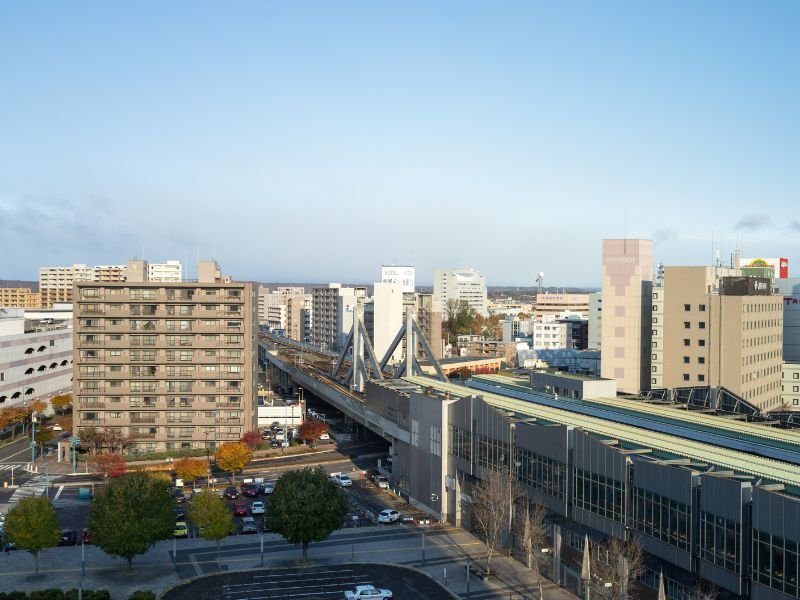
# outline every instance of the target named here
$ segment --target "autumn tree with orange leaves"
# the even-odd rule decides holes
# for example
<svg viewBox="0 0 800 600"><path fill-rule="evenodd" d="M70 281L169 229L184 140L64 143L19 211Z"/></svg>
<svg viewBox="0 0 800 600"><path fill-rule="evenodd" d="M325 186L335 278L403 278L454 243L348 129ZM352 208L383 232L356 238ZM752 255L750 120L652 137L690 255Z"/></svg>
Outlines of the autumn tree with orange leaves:
<svg viewBox="0 0 800 600"><path fill-rule="evenodd" d="M314 446L321 435L328 432L329 428L328 424L316 419L307 419L300 427L298 431L298 437Z"/></svg>
<svg viewBox="0 0 800 600"><path fill-rule="evenodd" d="M253 451L244 444L240 442L227 442L219 446L215 455L216 463L222 470L231 472L233 482L235 482L235 472L243 469L253 459Z"/></svg>
<svg viewBox="0 0 800 600"><path fill-rule="evenodd" d="M206 460L199 458L184 458L174 462L174 469L177 477L182 479L188 482L192 482L199 478L208 475L208 463Z"/></svg>

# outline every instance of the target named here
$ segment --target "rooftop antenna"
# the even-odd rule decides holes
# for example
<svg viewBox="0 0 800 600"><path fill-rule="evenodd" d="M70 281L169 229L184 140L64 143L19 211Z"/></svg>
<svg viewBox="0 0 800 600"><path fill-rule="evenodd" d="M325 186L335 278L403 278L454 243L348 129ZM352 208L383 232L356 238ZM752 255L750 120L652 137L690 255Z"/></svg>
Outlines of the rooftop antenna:
<svg viewBox="0 0 800 600"><path fill-rule="evenodd" d="M537 278L536 277L536 282L538 285L538 294L542 294L543 288L544 276L544 272L539 272Z"/></svg>

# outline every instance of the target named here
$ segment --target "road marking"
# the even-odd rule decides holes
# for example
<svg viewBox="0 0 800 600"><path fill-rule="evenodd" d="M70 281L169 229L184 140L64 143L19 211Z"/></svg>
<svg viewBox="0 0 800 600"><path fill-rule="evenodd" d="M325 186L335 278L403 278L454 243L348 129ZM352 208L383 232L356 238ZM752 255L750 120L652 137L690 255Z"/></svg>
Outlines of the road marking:
<svg viewBox="0 0 800 600"><path fill-rule="evenodd" d="M58 490L56 494L53 499L53 502L57 501L63 490L65 486L61 485Z"/></svg>

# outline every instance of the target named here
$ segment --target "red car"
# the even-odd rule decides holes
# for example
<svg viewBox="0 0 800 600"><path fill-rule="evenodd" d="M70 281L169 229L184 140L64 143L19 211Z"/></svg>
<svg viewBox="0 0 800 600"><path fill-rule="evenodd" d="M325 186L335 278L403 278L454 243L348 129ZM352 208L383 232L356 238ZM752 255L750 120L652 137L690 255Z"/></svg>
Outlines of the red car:
<svg viewBox="0 0 800 600"><path fill-rule="evenodd" d="M248 505L245 503L236 503L233 508L233 514L236 516L248 516Z"/></svg>
<svg viewBox="0 0 800 600"><path fill-rule="evenodd" d="M257 497L259 493L259 489L258 485L252 484L245 484L242 488L242 495L249 497Z"/></svg>

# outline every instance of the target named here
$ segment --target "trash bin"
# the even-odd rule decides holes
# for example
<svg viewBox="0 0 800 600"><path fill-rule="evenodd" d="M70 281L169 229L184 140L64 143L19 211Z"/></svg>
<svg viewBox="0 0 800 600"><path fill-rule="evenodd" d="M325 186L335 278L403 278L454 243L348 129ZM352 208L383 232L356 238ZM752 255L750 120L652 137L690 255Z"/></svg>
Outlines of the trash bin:
<svg viewBox="0 0 800 600"><path fill-rule="evenodd" d="M92 499L92 492L91 488L88 488L82 487L80 488L79 489L79 494L78 496L79 500L83 500L87 501Z"/></svg>

